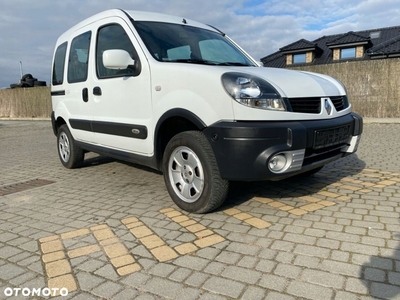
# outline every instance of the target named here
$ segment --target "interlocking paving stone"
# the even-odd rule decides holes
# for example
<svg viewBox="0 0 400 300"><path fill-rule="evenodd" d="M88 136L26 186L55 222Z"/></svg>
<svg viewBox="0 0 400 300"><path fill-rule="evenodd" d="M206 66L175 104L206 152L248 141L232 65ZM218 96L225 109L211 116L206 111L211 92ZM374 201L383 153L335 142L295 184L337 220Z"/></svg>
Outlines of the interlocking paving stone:
<svg viewBox="0 0 400 300"><path fill-rule="evenodd" d="M0 177L0 188L17 183L27 182L39 178L53 183L0 196L0 268L1 288L8 286L39 288L68 285L72 299L92 299L112 297L116 299L136 298L217 299L235 298L248 299L351 299L388 298L397 299L400 295L400 222L400 161L392 158L398 156L399 125L366 125L358 153L328 165L312 177L291 179L278 182L234 183L225 207L206 215L189 214L175 207L166 192L162 176L158 173L87 153L84 167L76 170L67 170L60 165L54 146L55 140L48 122L18 122L18 127L7 121L0 132L0 151L2 170ZM25 147L18 145L15 136L26 144L34 142L38 151L26 153ZM7 155L12 148L13 156Z"/></svg>

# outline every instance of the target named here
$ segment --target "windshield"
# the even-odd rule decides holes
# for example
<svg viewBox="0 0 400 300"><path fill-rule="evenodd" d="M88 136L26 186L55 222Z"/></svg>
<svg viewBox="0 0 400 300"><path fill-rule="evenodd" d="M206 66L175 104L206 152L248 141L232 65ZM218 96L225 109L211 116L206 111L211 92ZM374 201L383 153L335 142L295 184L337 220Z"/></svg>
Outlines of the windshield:
<svg viewBox="0 0 400 300"><path fill-rule="evenodd" d="M225 37L221 34L200 28L183 25L167 23L142 21L134 21L133 23L140 36L151 54L157 60L163 62L172 62L191 63L215 65L255 66L255 65L246 55Z"/></svg>

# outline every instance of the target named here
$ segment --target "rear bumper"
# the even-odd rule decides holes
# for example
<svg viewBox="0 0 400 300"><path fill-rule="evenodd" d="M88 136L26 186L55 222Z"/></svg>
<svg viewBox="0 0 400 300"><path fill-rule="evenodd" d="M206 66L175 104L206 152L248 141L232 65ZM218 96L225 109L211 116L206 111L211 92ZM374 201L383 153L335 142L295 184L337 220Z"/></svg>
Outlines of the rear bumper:
<svg viewBox="0 0 400 300"><path fill-rule="evenodd" d="M316 168L355 152L363 129L363 119L354 112L345 116L333 119L325 120L285 122L220 122L206 128L204 132L212 147L219 167L222 178L229 180L251 181L262 180L278 180L302 173ZM280 153L284 153L290 164L283 170L276 172L271 171L269 167L270 158Z"/></svg>

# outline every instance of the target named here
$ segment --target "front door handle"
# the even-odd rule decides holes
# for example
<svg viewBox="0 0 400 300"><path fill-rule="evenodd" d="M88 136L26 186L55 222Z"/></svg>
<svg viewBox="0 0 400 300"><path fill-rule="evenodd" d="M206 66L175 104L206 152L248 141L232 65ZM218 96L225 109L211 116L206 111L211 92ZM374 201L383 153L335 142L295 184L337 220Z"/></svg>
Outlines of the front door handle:
<svg viewBox="0 0 400 300"><path fill-rule="evenodd" d="M84 102L88 102L88 89L86 88L85 87L82 91L82 98Z"/></svg>
<svg viewBox="0 0 400 300"><path fill-rule="evenodd" d="M102 91L100 87L96 86L98 87L94 87L93 90L93 94L97 96L101 96L102 95Z"/></svg>

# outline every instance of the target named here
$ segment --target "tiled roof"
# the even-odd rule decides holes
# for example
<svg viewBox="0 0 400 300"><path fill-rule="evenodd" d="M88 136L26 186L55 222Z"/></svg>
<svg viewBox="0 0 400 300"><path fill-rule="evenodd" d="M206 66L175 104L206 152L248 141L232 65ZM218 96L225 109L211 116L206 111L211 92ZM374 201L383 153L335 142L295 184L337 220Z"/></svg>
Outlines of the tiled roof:
<svg viewBox="0 0 400 300"><path fill-rule="evenodd" d="M366 53L362 58L342 60L340 62L355 60L367 60L376 57L400 55L400 26L395 26L354 32L352 31L346 33L326 36L323 36L313 41L309 41L302 39L281 48L276 52L266 56L261 59L265 66L272 67L282 68L286 67L286 53L293 53L312 48L314 49L316 55L312 63L307 63L307 65L316 65L333 63L339 61L333 61L333 55L332 50L335 48L347 45L365 45L366 49Z"/></svg>

